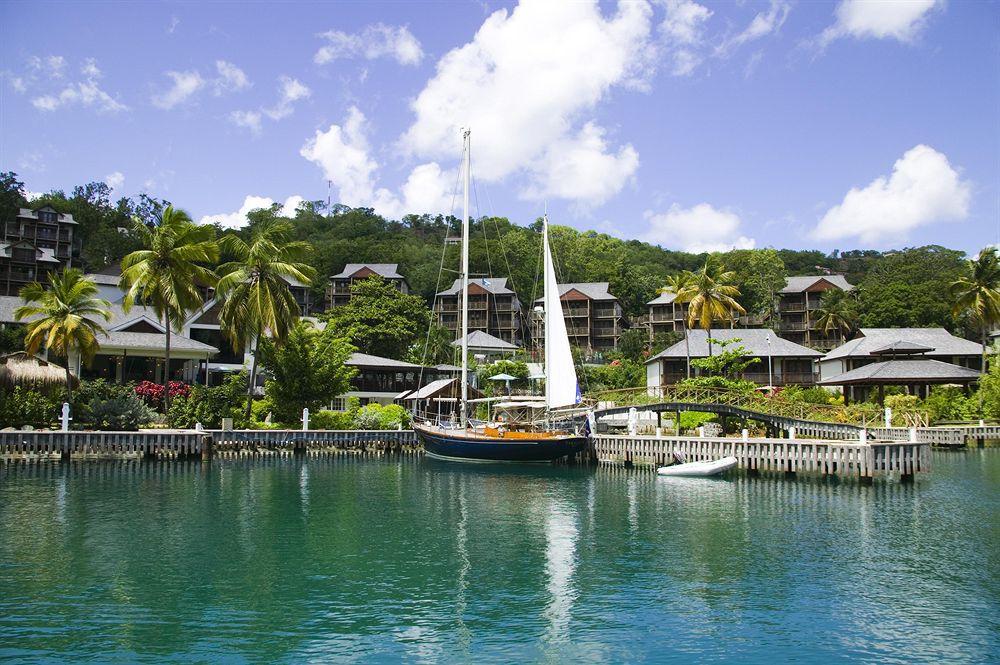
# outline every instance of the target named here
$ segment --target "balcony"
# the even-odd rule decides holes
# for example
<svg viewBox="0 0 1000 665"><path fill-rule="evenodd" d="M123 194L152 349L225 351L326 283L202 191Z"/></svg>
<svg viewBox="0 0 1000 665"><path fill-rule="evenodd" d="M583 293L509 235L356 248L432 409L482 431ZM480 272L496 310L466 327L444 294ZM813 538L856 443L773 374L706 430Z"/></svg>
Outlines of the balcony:
<svg viewBox="0 0 1000 665"><path fill-rule="evenodd" d="M574 317L574 318L587 317L589 316L589 310L587 307L573 306L568 306L563 302L563 313L565 318Z"/></svg>
<svg viewBox="0 0 1000 665"><path fill-rule="evenodd" d="M599 307L594 310L594 316L597 318L617 318L619 314L616 308Z"/></svg>
<svg viewBox="0 0 1000 665"><path fill-rule="evenodd" d="M596 326L592 329L595 336L606 337L613 337L618 334L619 330L617 326Z"/></svg>
<svg viewBox="0 0 1000 665"><path fill-rule="evenodd" d="M457 303L451 302L442 302L438 301L435 306L435 312L457 312L459 308Z"/></svg>
<svg viewBox="0 0 1000 665"><path fill-rule="evenodd" d="M810 372L790 372L774 373L773 377L767 371L761 372L745 372L742 377L746 380L751 381L760 385L768 385L768 382L773 379L773 385L779 386L792 385L815 385L818 378L817 374Z"/></svg>
<svg viewBox="0 0 1000 665"><path fill-rule="evenodd" d="M781 312L800 312L805 311L806 305L804 300L800 300L780 299L778 306L778 310Z"/></svg>
<svg viewBox="0 0 1000 665"><path fill-rule="evenodd" d="M781 321L779 327L781 331L803 331L807 329L807 323L803 321Z"/></svg>

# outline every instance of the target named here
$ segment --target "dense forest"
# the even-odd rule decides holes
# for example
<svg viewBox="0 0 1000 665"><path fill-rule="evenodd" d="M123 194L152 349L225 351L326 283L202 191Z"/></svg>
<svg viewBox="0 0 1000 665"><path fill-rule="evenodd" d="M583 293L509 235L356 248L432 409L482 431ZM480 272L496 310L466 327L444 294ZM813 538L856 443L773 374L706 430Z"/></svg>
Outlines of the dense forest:
<svg viewBox="0 0 1000 665"><path fill-rule="evenodd" d="M974 338L976 334L966 322L952 317L948 286L964 272L965 253L937 245L881 252L872 250L832 251L776 249L733 250L720 255L724 264L736 273L743 307L751 314L767 314L787 275L840 273L857 286L857 313L860 326L942 326ZM408 215L399 220L387 220L370 209L334 205L328 210L323 202L303 202L293 220L297 236L315 247L310 261L321 277L338 273L347 262L397 263L415 292L430 301L436 291L445 288L457 276L459 220L453 217ZM566 226L553 226L550 231L560 279L566 282L607 281L629 315L642 314L668 275L700 266L707 256L672 250L634 240L624 240L592 231L582 232ZM112 191L105 183L93 182L65 191L54 190L31 200L30 207L50 205L58 211L72 214L79 225L79 259L85 271L96 271L115 263L138 245L128 232L132 217L153 221L168 202L148 195L112 201ZM476 219L471 228L470 259L474 275L506 276L524 303L540 295L540 219L523 227L501 216ZM11 220L18 207L29 206L24 183L10 172L0 174L0 217ZM249 213L250 226L265 216L280 215L280 206ZM327 281L323 277L313 287L320 302ZM172 203L183 208L183 200Z"/></svg>

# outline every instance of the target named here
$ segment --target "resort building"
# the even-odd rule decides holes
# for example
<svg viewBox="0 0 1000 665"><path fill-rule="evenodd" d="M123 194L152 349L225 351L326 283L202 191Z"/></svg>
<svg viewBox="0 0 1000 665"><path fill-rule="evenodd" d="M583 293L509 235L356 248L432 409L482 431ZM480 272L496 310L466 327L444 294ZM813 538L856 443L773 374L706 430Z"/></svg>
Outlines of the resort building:
<svg viewBox="0 0 1000 665"><path fill-rule="evenodd" d="M655 298L647 303L649 310L649 316L650 340L660 334L671 332L682 333L685 328L684 321L688 313L688 303L676 303L676 294L668 292L662 292Z"/></svg>
<svg viewBox="0 0 1000 665"><path fill-rule="evenodd" d="M346 364L359 370L351 382L351 390L331 402L331 408L335 410L345 410L351 397L358 399L361 405L376 402L382 404L391 404L402 393L409 393L438 380L453 378L461 369L450 365L442 365L426 367L413 363L361 353L353 353Z"/></svg>
<svg viewBox="0 0 1000 665"><path fill-rule="evenodd" d="M817 362L822 353L782 338L769 329L727 329L711 330L711 338L717 340L737 340L730 347L741 346L746 350L745 357L758 358L740 377L761 385L783 386L788 385L812 386L819 380ZM647 387L654 387L672 385L687 377L687 353L693 359L709 357L708 332L701 329L688 330L688 340L676 343L646 361ZM692 366L690 376L700 376L700 370ZM719 346L713 346L713 354L722 350Z"/></svg>
<svg viewBox="0 0 1000 665"><path fill-rule="evenodd" d="M352 287L355 282L376 275L391 283L404 294L408 294L410 290L407 281L398 271L398 264L366 263L347 264L341 273L331 276L326 292L326 307L329 309L347 304L352 296Z"/></svg>
<svg viewBox="0 0 1000 665"><path fill-rule="evenodd" d="M469 316L468 326L470 331L481 331L510 344L517 345L521 343L522 320L521 315L521 304L515 292L507 286L507 277L490 277L470 279L468 288ZM461 309L462 305L461 280L457 278L449 289L436 294L433 312L437 323L452 332L457 340L461 335Z"/></svg>
<svg viewBox="0 0 1000 665"><path fill-rule="evenodd" d="M68 360L70 370L76 375L85 379L103 378L113 382L162 381L165 369L165 329L150 307L135 306L126 314L119 303L111 306L111 321L103 324L108 334L99 336L100 347L90 365L82 364L79 356ZM216 346L196 340L182 333L171 332L171 358L169 379L203 384L210 359L220 352ZM24 303L18 296L0 296L0 325L18 325L12 313ZM53 359L59 364L65 364L67 359Z"/></svg>
<svg viewBox="0 0 1000 665"><path fill-rule="evenodd" d="M507 342L481 330L471 330L468 336L468 352L479 360L492 361L508 356L520 350L517 345ZM462 345L462 339L460 338L450 344L458 350Z"/></svg>
<svg viewBox="0 0 1000 665"><path fill-rule="evenodd" d="M910 360L935 360L941 363L978 372L982 369L982 344L951 335L945 328L861 328L854 339L834 349L825 355L820 362L820 371L823 382L832 385L852 385L846 382L838 384L832 380L864 367L896 357L911 356ZM907 372L915 371L919 374L933 374L933 365L902 368ZM862 399L860 390L852 387L846 389L845 395L850 399ZM946 374L957 380L949 382L960 384L964 383L961 378L968 374L949 370ZM908 385L905 380L895 385ZM888 374L882 374L883 381L888 378ZM903 366L896 365L893 372Z"/></svg>
<svg viewBox="0 0 1000 665"><path fill-rule="evenodd" d="M592 352L606 351L617 347L618 340L623 328L623 311L618 299L609 292L609 282L596 283L572 283L558 285L567 333L571 345ZM532 336L536 346L544 345L544 326L542 317L537 316L532 319ZM544 301L542 297L535 301L535 307L540 307Z"/></svg>
<svg viewBox="0 0 1000 665"><path fill-rule="evenodd" d="M0 241L0 295L14 296L26 285L34 281L44 282L51 271L71 267L74 247L74 228L78 225L70 214L59 213L49 205L35 209L20 208L15 218L4 220L2 241Z"/></svg>
<svg viewBox="0 0 1000 665"><path fill-rule="evenodd" d="M786 283L777 296L778 328L783 337L796 343L822 350L828 350L838 346L844 342L843 332L839 330L824 332L817 324L816 310L820 309L822 294L832 290L850 291L856 288L840 275L818 275L816 276L795 276L787 278Z"/></svg>

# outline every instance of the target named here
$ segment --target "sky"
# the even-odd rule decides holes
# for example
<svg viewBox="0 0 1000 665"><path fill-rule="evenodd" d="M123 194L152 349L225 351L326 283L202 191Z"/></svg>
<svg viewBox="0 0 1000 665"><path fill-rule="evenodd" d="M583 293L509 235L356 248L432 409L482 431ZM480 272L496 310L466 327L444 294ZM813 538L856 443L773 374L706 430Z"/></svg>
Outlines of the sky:
<svg viewBox="0 0 1000 665"><path fill-rule="evenodd" d="M935 243L971 252L1000 240L1000 3L928 0L811 2L780 0L714 2L690 0L358 3L0 2L0 171L14 170L33 193L99 180L112 186L116 195L149 194L170 200L197 220L239 227L247 211L277 202L290 211L302 200L325 200L372 208L394 219L408 213L462 214L458 182L463 126L472 129L473 216L498 214L525 225L547 210L552 222L690 251L748 248L886 249Z"/></svg>

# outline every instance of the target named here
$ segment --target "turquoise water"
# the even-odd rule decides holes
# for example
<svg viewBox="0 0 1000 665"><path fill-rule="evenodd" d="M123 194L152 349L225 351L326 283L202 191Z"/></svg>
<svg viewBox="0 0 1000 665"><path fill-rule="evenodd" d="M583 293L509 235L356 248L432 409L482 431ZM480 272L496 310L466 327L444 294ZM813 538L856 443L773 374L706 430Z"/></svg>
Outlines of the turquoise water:
<svg viewBox="0 0 1000 665"><path fill-rule="evenodd" d="M0 659L35 661L93 660L101 662L510 661L956 662L997 662L1000 653L1000 450L935 453L933 475L912 485L737 477L733 480L661 479L647 472L551 467L482 467L421 460L403 461L319 458L201 463L98 463L0 467Z"/></svg>

